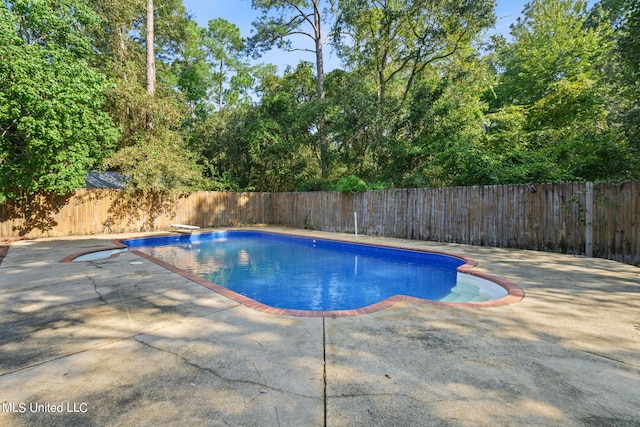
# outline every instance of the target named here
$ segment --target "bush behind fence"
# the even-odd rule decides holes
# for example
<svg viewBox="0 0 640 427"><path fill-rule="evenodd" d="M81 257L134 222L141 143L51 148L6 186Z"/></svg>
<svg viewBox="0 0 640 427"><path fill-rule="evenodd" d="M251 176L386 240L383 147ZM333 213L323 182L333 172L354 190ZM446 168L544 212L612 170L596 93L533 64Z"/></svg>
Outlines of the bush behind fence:
<svg viewBox="0 0 640 427"><path fill-rule="evenodd" d="M205 227L224 227L259 224L270 224L291 227L351 233L355 232L354 211L357 215L359 233L373 235L478 245L554 251L584 255L590 235L594 256L612 259L636 265L640 263L640 180L620 183L596 183L589 198L587 183L571 183L379 190L353 194L332 192L256 193L197 192L170 202L153 197L127 198L118 190L80 190L69 196L41 196L23 203L8 203L0 206L0 237L39 237L121 232L166 230L171 223L183 223Z"/></svg>

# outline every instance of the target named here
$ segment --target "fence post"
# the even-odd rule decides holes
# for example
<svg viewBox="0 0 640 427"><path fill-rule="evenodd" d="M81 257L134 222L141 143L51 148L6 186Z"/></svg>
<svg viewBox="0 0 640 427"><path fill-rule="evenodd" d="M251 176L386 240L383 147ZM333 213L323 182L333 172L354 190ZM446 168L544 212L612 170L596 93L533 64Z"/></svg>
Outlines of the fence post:
<svg viewBox="0 0 640 427"><path fill-rule="evenodd" d="M593 257L593 195L594 197L593 188L593 182L587 182L586 185L585 215L585 257Z"/></svg>

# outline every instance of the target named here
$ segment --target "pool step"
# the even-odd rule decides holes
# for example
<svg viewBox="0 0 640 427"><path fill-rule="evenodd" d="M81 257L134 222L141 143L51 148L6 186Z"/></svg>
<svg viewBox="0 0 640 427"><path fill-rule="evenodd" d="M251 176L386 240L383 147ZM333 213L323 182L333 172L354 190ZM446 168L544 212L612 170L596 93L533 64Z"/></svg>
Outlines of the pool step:
<svg viewBox="0 0 640 427"><path fill-rule="evenodd" d="M462 303L473 302L482 302L487 301L491 299L490 295L480 292L477 286L466 284L457 284L451 291L451 293L444 298L439 301L444 302L458 302Z"/></svg>

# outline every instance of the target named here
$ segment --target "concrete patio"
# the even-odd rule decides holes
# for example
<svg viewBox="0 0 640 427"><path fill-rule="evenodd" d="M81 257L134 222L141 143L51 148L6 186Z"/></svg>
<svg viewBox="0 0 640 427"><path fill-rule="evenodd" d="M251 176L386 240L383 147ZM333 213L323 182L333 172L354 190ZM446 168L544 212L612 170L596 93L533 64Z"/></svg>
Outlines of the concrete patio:
<svg viewBox="0 0 640 427"><path fill-rule="evenodd" d="M459 309L404 302L372 314L342 318L305 318L278 316L254 311L127 251L110 259L87 262L59 263L66 255L113 246L112 240L135 235L100 235L13 242L0 268L0 425L5 426L434 426L639 426L640 418L640 268L606 260L550 253L358 236L358 241L443 250L475 258L479 269L514 282L525 290L525 298L516 304L484 309ZM335 234L300 230L286 230L293 233L330 238ZM355 239L342 233L341 239Z"/></svg>

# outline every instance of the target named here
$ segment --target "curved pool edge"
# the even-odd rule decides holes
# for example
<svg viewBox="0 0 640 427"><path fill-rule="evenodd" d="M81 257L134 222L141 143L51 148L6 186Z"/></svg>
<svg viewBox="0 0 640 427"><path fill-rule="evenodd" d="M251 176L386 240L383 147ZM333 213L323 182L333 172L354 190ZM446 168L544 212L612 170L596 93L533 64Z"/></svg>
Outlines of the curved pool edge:
<svg viewBox="0 0 640 427"><path fill-rule="evenodd" d="M115 247L109 248L97 248L84 251L68 255L59 261L61 263L73 263L76 259L86 255L102 252L111 251L121 249L127 249L128 247L123 243L119 240L112 240L111 243L115 245ZM103 259L107 259L114 258L120 255L123 252L118 252L111 255ZM89 260L84 262L90 262Z"/></svg>
<svg viewBox="0 0 640 427"><path fill-rule="evenodd" d="M238 293L135 249L129 249L128 252L143 258L217 293L242 305L260 312L285 316L313 318L327 318L350 317L369 314L386 309L400 302L409 302L438 307L461 308L487 308L498 307L513 304L522 300L525 295L524 290L516 284L501 277L473 270L479 263L474 258L450 252L425 248L418 248L389 244L355 242L347 239L319 237L317 238L342 243L359 244L394 249L439 254L461 259L465 263L456 268L459 273L471 275L494 283L506 290L507 294L503 297L488 301L463 303L459 302L443 302L403 295L394 295L371 305L354 309L334 310L300 310L279 308L267 305ZM102 248L69 255L59 262L71 262L77 257L91 253L109 250L109 248ZM121 241L130 239L112 240L112 243L117 246L111 250L129 247ZM273 231L264 232L294 237L305 237L298 234ZM119 253L115 253L108 258L118 257Z"/></svg>

